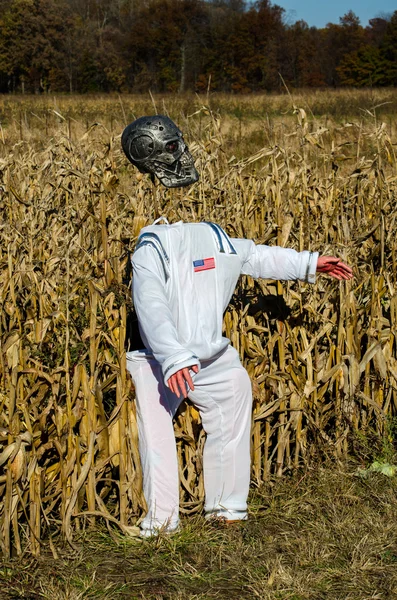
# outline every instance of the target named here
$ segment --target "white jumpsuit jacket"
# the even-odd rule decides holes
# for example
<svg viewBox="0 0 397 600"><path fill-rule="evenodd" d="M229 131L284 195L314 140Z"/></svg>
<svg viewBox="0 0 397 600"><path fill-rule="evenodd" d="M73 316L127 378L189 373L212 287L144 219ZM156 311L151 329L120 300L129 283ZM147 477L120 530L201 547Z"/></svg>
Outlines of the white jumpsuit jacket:
<svg viewBox="0 0 397 600"><path fill-rule="evenodd" d="M152 354L160 364L166 382L177 371L188 366L197 365L200 369L200 363L215 358L225 350L229 343L228 339L222 336L223 315L233 293L239 276L245 274L253 277L280 280L304 280L314 284L318 253L258 245L249 240L229 238L220 226L212 223L178 223L153 225L141 229L136 249L132 258L133 270L133 300L138 318L142 339L148 354Z"/></svg>

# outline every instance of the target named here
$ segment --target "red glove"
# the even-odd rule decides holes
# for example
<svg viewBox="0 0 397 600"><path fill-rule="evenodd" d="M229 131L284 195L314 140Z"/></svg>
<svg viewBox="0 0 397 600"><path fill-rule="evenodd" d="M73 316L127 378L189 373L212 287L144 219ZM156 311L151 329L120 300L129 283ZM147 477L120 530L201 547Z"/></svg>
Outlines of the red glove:
<svg viewBox="0 0 397 600"><path fill-rule="evenodd" d="M351 268L336 257L328 256L319 256L317 264L317 272L325 273L339 280L347 280L353 278L353 272Z"/></svg>

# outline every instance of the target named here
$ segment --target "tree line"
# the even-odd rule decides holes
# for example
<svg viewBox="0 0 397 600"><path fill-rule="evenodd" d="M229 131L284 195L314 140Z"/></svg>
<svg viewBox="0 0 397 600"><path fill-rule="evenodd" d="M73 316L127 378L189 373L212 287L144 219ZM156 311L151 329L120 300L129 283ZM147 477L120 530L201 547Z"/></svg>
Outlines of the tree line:
<svg viewBox="0 0 397 600"><path fill-rule="evenodd" d="M304 20L289 24L284 9L268 0L260 0L254 4L236 0L0 0L0 93L85 92L141 92L149 89L154 92L217 91L240 93L277 90L284 84L293 87L359 86L393 86L397 84L397 12L372 19L366 28L361 25L358 17L351 11L340 18L338 24L329 23L325 28L309 27Z"/></svg>

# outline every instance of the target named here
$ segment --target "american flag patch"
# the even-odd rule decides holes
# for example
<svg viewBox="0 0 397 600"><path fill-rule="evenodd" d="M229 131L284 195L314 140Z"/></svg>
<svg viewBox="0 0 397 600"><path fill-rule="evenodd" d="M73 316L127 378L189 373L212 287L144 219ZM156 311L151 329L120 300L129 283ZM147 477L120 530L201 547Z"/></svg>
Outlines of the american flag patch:
<svg viewBox="0 0 397 600"><path fill-rule="evenodd" d="M193 261L194 272L198 272L206 270L214 269L215 267L215 262L213 257L212 257L210 258L209 258L198 260Z"/></svg>

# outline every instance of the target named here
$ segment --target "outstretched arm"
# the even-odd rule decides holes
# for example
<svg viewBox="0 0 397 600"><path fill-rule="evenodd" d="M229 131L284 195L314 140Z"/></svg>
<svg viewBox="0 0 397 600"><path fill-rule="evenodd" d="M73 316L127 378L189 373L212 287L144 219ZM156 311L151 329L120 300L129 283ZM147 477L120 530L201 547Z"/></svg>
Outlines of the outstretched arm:
<svg viewBox="0 0 397 600"><path fill-rule="evenodd" d="M317 263L316 271L318 272L327 274L339 280L348 280L353 278L353 272L351 268L347 265L337 258L332 256L319 256Z"/></svg>
<svg viewBox="0 0 397 600"><path fill-rule="evenodd" d="M306 251L298 252L292 249L274 246L260 245L256 245L252 240L238 239L231 239L232 242L242 260L241 274L252 276L254 278L261 278L277 280L300 280L315 284L318 253Z"/></svg>
<svg viewBox="0 0 397 600"><path fill-rule="evenodd" d="M279 280L302 280L311 283L315 283L316 272L325 273L339 280L351 279L353 275L352 269L336 257L330 256L321 256L316 252L305 251L299 252L292 249L274 246L256 245L251 240L239 239L231 240L239 255L243 257L241 273L249 275L255 278L261 278Z"/></svg>

